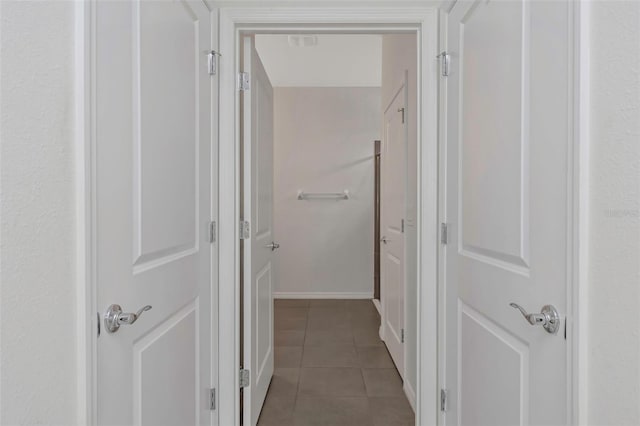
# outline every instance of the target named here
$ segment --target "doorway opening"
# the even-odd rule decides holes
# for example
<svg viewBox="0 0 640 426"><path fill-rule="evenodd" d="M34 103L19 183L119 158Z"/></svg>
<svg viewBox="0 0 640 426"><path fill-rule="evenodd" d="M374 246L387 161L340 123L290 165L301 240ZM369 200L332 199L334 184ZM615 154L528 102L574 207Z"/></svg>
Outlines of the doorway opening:
<svg viewBox="0 0 640 426"><path fill-rule="evenodd" d="M321 417L329 424L371 424L395 419L407 425L415 423L416 351L417 234L416 224L417 144L417 33L375 34L242 34L240 44L241 167L240 208L244 231L239 270L241 277L241 364L250 385L242 389L241 416L244 425L311 424ZM380 282L378 303L374 305L376 232L378 237ZM376 194L376 171L380 180ZM375 140L380 151L376 156Z"/></svg>
<svg viewBox="0 0 640 426"><path fill-rule="evenodd" d="M220 11L220 51L237 51L235 63L220 61L220 234L220 282L234 282L235 286L221 286L219 291L220 311L220 365L228 365L232 362L239 368L248 366L242 356L249 353L248 343L257 349L261 344L256 335L246 333L241 336L246 320L241 324L240 306L252 306L251 311L274 306L260 298L250 298L245 285L241 296L240 267L241 258L245 259L243 266L247 267L247 248L250 242L257 243L256 232L267 235L255 221L245 224L241 212L254 211L247 201L261 199L241 195L242 184L250 178L245 174L251 167L241 167L241 158L250 158L243 143L248 133L255 131L244 116L243 105L259 92L264 94L266 90L256 89L256 76L248 78L250 91L238 91L238 84L242 83L246 55L240 53L247 40L259 34L302 34L307 35L342 34L412 34L416 42L414 53L417 57L415 119L418 137L416 155L411 159L416 162L417 194L431 194L427 200L416 200L417 212L414 225L417 230L416 292L415 339L416 380L415 389L415 417L418 424L426 419L437 419L437 413L432 403L436 395L437 363L436 296L437 226L421 227L422 223L436 223L437 219L437 80L436 65L437 41L437 9L399 10L368 8L359 11L320 9L309 15L304 10L283 8L265 14L261 8L224 9ZM248 386L243 387L242 395L232 389L240 387L240 377L236 371L220 371L220 424L240 424L241 400L243 400L244 424L255 422L262 403L258 397L249 404L245 395L260 388L265 392L271 379L262 381L257 375L264 372L267 361L250 368ZM260 248L270 252L279 242L274 238L267 238ZM254 322L253 328L261 327L266 336L272 328L268 321ZM373 160L372 142L381 137L368 137L368 157ZM373 283L367 282L368 300L372 297ZM344 188L323 190L344 194ZM265 287L252 284L255 293ZM229 226L240 218L242 226ZM266 269L253 269L262 273L263 283ZM250 239L239 239L247 231ZM349 202L353 199L332 202L337 204ZM373 256L372 244L366 250ZM249 305L246 300L261 302ZM400 118L402 111L397 110L395 115ZM372 226L366 231L372 236ZM368 213L373 215L372 203ZM368 191L373 195L373 185ZM254 411L247 416L247 409ZM248 276L246 268L242 275ZM384 284L381 291L384 299Z"/></svg>

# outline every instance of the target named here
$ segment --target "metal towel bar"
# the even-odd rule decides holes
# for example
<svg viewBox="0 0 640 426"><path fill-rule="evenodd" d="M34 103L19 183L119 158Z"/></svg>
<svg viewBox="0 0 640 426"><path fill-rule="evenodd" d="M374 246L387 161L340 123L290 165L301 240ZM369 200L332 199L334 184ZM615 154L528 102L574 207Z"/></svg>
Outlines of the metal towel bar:
<svg viewBox="0 0 640 426"><path fill-rule="evenodd" d="M310 200L314 199L323 200L348 200L350 197L349 191L345 190L339 193L307 193L300 190L297 194L297 200Z"/></svg>

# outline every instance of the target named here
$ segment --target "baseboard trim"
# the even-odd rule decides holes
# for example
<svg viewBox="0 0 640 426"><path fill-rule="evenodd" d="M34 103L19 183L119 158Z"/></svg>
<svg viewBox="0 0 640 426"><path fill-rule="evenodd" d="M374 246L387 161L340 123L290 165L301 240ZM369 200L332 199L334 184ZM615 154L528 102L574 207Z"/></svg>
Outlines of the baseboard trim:
<svg viewBox="0 0 640 426"><path fill-rule="evenodd" d="M415 392L408 382L409 381L404 381L403 389L412 408L415 414L416 410L416 396Z"/></svg>
<svg viewBox="0 0 640 426"><path fill-rule="evenodd" d="M272 296L276 299L373 299L373 292L274 292Z"/></svg>
<svg viewBox="0 0 640 426"><path fill-rule="evenodd" d="M381 311L381 307L380 300L378 299L372 299L374 305L380 315L382 315Z"/></svg>

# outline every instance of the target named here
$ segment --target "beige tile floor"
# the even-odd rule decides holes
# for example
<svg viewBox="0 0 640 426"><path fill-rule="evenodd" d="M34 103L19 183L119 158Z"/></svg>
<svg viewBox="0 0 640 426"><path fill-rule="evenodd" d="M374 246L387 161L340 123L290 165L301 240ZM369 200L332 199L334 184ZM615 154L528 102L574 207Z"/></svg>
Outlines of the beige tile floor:
<svg viewBox="0 0 640 426"><path fill-rule="evenodd" d="M354 426L358 425L387 426L414 426L414 414L402 389L402 381L383 343L378 336L380 318L371 300L291 300L277 299L275 303L274 327L275 353L275 371L259 421L258 426Z"/></svg>

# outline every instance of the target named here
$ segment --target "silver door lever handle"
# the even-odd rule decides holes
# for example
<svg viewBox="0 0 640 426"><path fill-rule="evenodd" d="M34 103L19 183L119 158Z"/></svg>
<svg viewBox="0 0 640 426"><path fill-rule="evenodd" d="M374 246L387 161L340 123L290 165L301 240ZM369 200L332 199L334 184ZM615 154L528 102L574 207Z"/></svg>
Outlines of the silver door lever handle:
<svg viewBox="0 0 640 426"><path fill-rule="evenodd" d="M271 243L266 245L266 246L264 247L269 248L273 251L274 251L280 247L280 245L274 242Z"/></svg>
<svg viewBox="0 0 640 426"><path fill-rule="evenodd" d="M555 307L551 305L544 305L540 313L529 313L521 306L511 301L510 306L519 310L526 320L532 325L542 325L547 332L551 334L556 334L560 324L560 317Z"/></svg>
<svg viewBox="0 0 640 426"><path fill-rule="evenodd" d="M121 325L130 325L136 322L139 317L145 312L153 308L150 304L143 307L135 313L123 313L120 305L112 304L107 310L104 316L104 324L108 332L113 333L119 329Z"/></svg>

